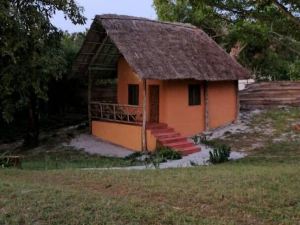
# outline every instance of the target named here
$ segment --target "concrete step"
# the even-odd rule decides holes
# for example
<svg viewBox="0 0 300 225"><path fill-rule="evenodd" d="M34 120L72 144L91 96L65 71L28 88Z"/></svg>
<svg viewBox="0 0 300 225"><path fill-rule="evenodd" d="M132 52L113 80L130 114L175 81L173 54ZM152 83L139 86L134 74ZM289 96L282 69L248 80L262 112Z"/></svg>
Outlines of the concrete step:
<svg viewBox="0 0 300 225"><path fill-rule="evenodd" d="M196 146L192 146L194 147L188 147L180 149L174 149L179 152L184 156L188 156L186 155L192 154L198 152L202 151L200 150L202 149Z"/></svg>
<svg viewBox="0 0 300 225"><path fill-rule="evenodd" d="M163 138L158 139L158 141L162 143L163 144L173 143L176 142L185 141L186 139L186 138L181 136L179 137Z"/></svg>
<svg viewBox="0 0 300 225"><path fill-rule="evenodd" d="M151 129L151 131L153 135L161 133L165 133L174 132L174 129L172 128L167 128L169 127L165 128L159 128Z"/></svg>
<svg viewBox="0 0 300 225"><path fill-rule="evenodd" d="M161 123L148 123L146 126L146 128L151 130L151 129L166 128L168 127L167 124Z"/></svg>
<svg viewBox="0 0 300 225"><path fill-rule="evenodd" d="M147 129L151 130L151 132L163 146L169 147L181 153L181 154L185 156L192 153L199 152L201 149L192 143L188 141L186 137L181 136L181 134L177 132L172 128L168 127L168 125L166 124L155 124L151 123L153 124L147 124Z"/></svg>
<svg viewBox="0 0 300 225"><path fill-rule="evenodd" d="M178 133L176 132L168 132L166 133L159 133L153 134L156 138L160 139L161 138L167 138L178 137L182 136Z"/></svg>
<svg viewBox="0 0 300 225"><path fill-rule="evenodd" d="M194 144L187 141L182 141L180 142L169 143L165 145L167 146L175 149L179 149L187 147L192 147L196 146Z"/></svg>

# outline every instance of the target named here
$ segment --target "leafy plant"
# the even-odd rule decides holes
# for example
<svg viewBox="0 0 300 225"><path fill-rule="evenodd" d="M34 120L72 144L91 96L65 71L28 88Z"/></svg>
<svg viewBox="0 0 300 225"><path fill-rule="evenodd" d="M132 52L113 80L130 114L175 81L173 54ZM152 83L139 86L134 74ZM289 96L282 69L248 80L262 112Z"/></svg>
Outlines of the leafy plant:
<svg viewBox="0 0 300 225"><path fill-rule="evenodd" d="M144 163L147 168L149 165L153 165L155 168L159 168L160 164L161 163L165 162L168 160L177 160L182 158L181 154L168 147L159 147L157 150L151 153L136 152L129 155L130 156L125 157L126 160L130 160L132 164L133 163L139 161L145 162Z"/></svg>
<svg viewBox="0 0 300 225"><path fill-rule="evenodd" d="M66 19L70 19L73 24L85 24L86 19L83 15L83 8L77 5L75 0L50 0L19 1L21 0L9 1L1 1L0 8L0 31L1 35L0 42L0 101L1 115L6 122L11 123L17 116L16 112L26 111L28 115L28 128L25 137L24 145L31 146L35 146L38 144L40 111L40 103L48 100L49 85L51 81L62 79L63 74L66 72L67 62L62 47L62 43L63 32L55 26L52 21L55 14L59 12L63 14Z"/></svg>
<svg viewBox="0 0 300 225"><path fill-rule="evenodd" d="M195 145L196 143L196 145L201 143L201 139L199 135L196 135L192 137L192 139L194 143Z"/></svg>
<svg viewBox="0 0 300 225"><path fill-rule="evenodd" d="M154 154L155 155L161 158L164 162L168 160L178 160L182 158L181 154L179 152L175 151L172 149L168 147L162 147L158 148Z"/></svg>
<svg viewBox="0 0 300 225"><path fill-rule="evenodd" d="M125 157L125 160L133 160L143 156L143 153L141 152L135 152Z"/></svg>
<svg viewBox="0 0 300 225"><path fill-rule="evenodd" d="M204 145L207 140L207 138L205 134L201 134L203 135L196 135L192 137L192 139L195 145L200 145L198 144L204 143Z"/></svg>
<svg viewBox="0 0 300 225"><path fill-rule="evenodd" d="M229 161L230 154L231 152L231 148L228 146L223 144L218 146L217 146L213 149L214 150L209 152L209 162L213 164L216 164L225 162Z"/></svg>
<svg viewBox="0 0 300 225"><path fill-rule="evenodd" d="M292 0L267 0L253 1L221 0L200 0L196 1L186 0L153 0L154 7L160 20L178 22L189 23L201 28L218 43L235 57L242 64L253 71L257 80L295 80L300 79L299 75L300 35L300 1Z"/></svg>
<svg viewBox="0 0 300 225"><path fill-rule="evenodd" d="M0 155L0 168L7 168L12 166L10 161L8 157L7 158L8 154L8 151L5 152L1 154Z"/></svg>
<svg viewBox="0 0 300 225"><path fill-rule="evenodd" d="M142 152L135 152L125 157L125 161L126 160L130 161L130 164L133 164L140 161L144 161L147 157L147 154L146 154Z"/></svg>

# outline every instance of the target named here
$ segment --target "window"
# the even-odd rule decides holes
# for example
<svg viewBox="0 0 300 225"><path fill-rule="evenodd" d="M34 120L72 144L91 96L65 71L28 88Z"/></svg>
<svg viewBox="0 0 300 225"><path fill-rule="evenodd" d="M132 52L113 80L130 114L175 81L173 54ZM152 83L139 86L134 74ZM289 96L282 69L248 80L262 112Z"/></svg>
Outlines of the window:
<svg viewBox="0 0 300 225"><path fill-rule="evenodd" d="M139 85L130 84L129 86L128 84L128 104L131 105L139 105Z"/></svg>
<svg viewBox="0 0 300 225"><path fill-rule="evenodd" d="M198 84L192 84L188 86L189 94L189 105L191 106L195 105L199 105L201 104L201 100L200 85Z"/></svg>

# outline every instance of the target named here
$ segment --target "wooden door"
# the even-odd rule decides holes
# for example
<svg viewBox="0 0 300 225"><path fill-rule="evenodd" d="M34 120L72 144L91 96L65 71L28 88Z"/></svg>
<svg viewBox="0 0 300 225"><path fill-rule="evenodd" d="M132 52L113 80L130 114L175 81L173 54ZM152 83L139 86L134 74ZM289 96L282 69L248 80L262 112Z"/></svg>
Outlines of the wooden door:
<svg viewBox="0 0 300 225"><path fill-rule="evenodd" d="M150 85L149 88L149 98L150 116L150 122L154 123L158 123L159 121L159 85Z"/></svg>

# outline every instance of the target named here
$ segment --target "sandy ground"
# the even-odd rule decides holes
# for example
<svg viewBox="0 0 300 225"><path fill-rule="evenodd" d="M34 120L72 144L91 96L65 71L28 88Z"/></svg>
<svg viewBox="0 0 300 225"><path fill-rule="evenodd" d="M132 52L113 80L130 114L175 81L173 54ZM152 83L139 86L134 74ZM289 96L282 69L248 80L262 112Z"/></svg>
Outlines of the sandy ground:
<svg viewBox="0 0 300 225"><path fill-rule="evenodd" d="M262 113L261 112L261 110L253 110L255 111L241 113L239 121L236 123L231 124L227 126L218 128L212 131L206 133L206 136L208 140L224 137L228 132L232 134L248 132L250 128L248 124L251 117L252 117L256 114Z"/></svg>
<svg viewBox="0 0 300 225"><path fill-rule="evenodd" d="M181 168L199 166L209 165L208 158L209 160L209 153L212 149L204 145L198 145L202 148L200 152L188 155L179 160L175 160L166 162L159 165L159 168L163 169L172 168ZM236 160L242 158L246 156L247 155L242 153L236 152L231 152L230 160ZM135 169L137 170L142 169L154 169L154 168L153 164L149 166L144 166L126 167L125 169L130 170ZM117 169L123 169L125 168L114 168Z"/></svg>
<svg viewBox="0 0 300 225"><path fill-rule="evenodd" d="M104 141L98 138L86 134L82 134L72 140L68 145L73 147L77 149L82 149L87 152L93 154L97 154L105 156L124 157L132 153L133 152L122 147L111 144ZM209 153L212 149L200 143L201 151L184 157L180 160L169 161L165 163L160 163L160 168L172 168L189 167L197 165L208 165ZM250 117L254 114L260 111L254 111L246 114L241 114L241 120L238 122L209 132L205 134L208 139L221 138L229 132L232 133L241 133L246 132L249 128L247 123ZM230 159L233 160L239 159L244 157L248 154L242 153L242 148L240 152L232 151ZM110 168L108 169L129 169L127 170L136 169L140 169L153 168L153 166L132 166L134 167ZM106 168L99 168L100 170Z"/></svg>
<svg viewBox="0 0 300 225"><path fill-rule="evenodd" d="M209 152L211 149L204 145L198 145L201 147L201 151L197 153L191 154L182 158L183 159L170 161L163 163L162 162L159 166L160 169L175 168L184 168L189 167L200 166L209 165L208 161L209 157ZM104 168L90 168L84 170L137 170L150 169L154 169L156 168L152 165L147 165L149 166L140 166L124 167ZM230 160L236 160L242 158L246 156L246 154L237 152L231 152Z"/></svg>
<svg viewBox="0 0 300 225"><path fill-rule="evenodd" d="M91 154L97 154L105 156L124 157L131 154L133 152L126 149L103 141L95 137L86 134L82 134L75 138L69 143L65 145L71 146L77 149L82 149L87 152ZM182 158L183 159L170 161L163 163L161 163L159 167L163 169L164 168L176 168L198 166L205 165L209 165L208 161L209 157L209 153L212 149L206 146L201 144L201 151L197 153L191 154ZM136 170L147 169L152 169L154 168L153 164L148 166L140 166L124 167L108 168L110 169ZM237 152L231 152L230 160L234 160L242 158L246 156L246 154ZM98 168L95 170L102 170L107 168Z"/></svg>
<svg viewBox="0 0 300 225"><path fill-rule="evenodd" d="M118 157L122 158L127 156L133 153L133 152L129 150L122 147L111 144L93 136L86 134L81 134L75 138L70 141L70 143L63 145L73 147L77 149L81 149L91 154L97 154L110 157Z"/></svg>

